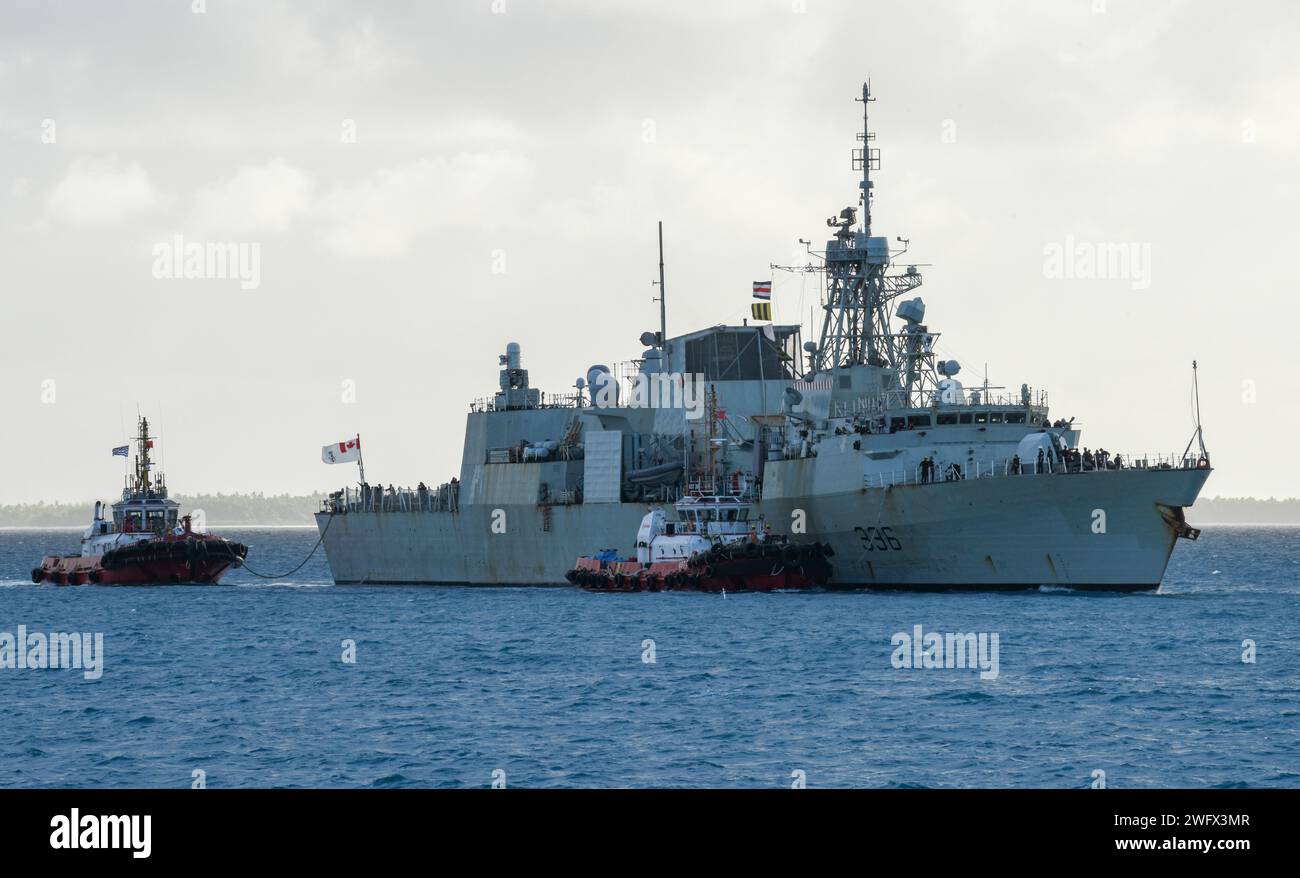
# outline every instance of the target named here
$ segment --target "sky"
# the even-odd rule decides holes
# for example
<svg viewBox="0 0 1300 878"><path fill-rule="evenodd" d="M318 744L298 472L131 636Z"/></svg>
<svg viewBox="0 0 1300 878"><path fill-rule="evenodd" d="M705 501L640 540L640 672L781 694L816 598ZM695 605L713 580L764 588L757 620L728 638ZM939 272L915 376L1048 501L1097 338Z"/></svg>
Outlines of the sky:
<svg viewBox="0 0 1300 878"><path fill-rule="evenodd" d="M658 327L656 222L664 221L669 334L746 317L752 280L772 278L777 321L805 321L818 292L811 278L768 269L794 260L799 238L826 241L825 220L858 197L850 156L861 122L860 83L871 77L877 148L875 232L911 241L905 262L921 265L928 323L967 381L1047 390L1054 416L1075 417L1087 445L1124 453L1181 451L1193 432L1191 361L1198 360L1204 436L1215 465L1207 496L1300 496L1300 468L1288 464L1300 430L1300 410L1283 399L1299 315L1295 229L1300 197L1300 7L1290 2L1253 2L1250 15L1213 2L1098 0L944 2L479 0L456 2L6 2L0 9L0 422L9 457L0 503L82 501L118 492L124 463L109 452L132 434L137 410L154 423L172 491L298 493L342 487L356 471L321 464L320 446L360 433L370 481L439 484L458 472L467 407L497 389L498 353L518 341L535 387L565 393L590 365L638 357L641 332ZM168 276L180 244L234 244L243 264L205 266L203 277ZM1095 252L1126 255L1103 270L1087 268Z"/></svg>

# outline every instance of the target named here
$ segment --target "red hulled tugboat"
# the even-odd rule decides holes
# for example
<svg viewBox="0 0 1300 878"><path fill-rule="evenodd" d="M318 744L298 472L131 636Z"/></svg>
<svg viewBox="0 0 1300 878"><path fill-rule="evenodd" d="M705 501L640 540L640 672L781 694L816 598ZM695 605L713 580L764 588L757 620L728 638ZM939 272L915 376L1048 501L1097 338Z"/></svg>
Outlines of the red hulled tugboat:
<svg viewBox="0 0 1300 878"><path fill-rule="evenodd" d="M643 518L637 536L637 558L621 559L611 550L578 558L574 568L565 574L569 582L591 591L652 591L675 590L718 592L796 590L823 586L833 572L828 558L834 553L828 544L798 544L766 532L766 528L751 519L752 504L748 496L729 496L695 491L675 503L679 522L668 522L662 509L654 509Z"/></svg>
<svg viewBox="0 0 1300 878"><path fill-rule="evenodd" d="M719 412L714 388L706 396L708 470L689 483L675 505L678 520L670 523L661 508L652 509L642 520L636 538L636 558L620 559L612 549L581 557L565 575L568 582L588 590L630 592L676 590L717 592L797 590L825 586L833 570L828 559L835 553L829 544L799 544L771 533L761 517L753 518L758 487L751 476L736 471L730 479L718 479L716 455L719 446L729 440L717 436Z"/></svg>
<svg viewBox="0 0 1300 878"><path fill-rule="evenodd" d="M205 533L193 532L189 515L179 518L179 504L169 499L163 473L153 474L150 457L153 441L149 436L147 419L141 417L134 473L128 477L120 500L111 506L111 520L104 518L105 506L96 501L93 520L82 536L80 555L47 555L32 573L32 581L71 585L91 583L125 585L192 583L215 584L229 568L241 566L248 549L245 545ZM113 454L126 456L130 446L121 446Z"/></svg>

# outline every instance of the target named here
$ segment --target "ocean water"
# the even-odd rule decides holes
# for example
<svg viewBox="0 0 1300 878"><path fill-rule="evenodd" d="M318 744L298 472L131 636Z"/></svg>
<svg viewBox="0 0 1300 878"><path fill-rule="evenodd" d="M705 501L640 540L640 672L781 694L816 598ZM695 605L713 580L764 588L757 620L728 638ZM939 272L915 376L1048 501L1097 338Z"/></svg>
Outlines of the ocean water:
<svg viewBox="0 0 1300 878"><path fill-rule="evenodd" d="M102 632L103 676L88 680L80 669L0 668L7 733L0 742L0 786L187 787L200 770L208 787L484 787L497 778L514 787L789 786L802 776L809 787L1088 787L1101 770L1109 787L1300 786L1300 529L1207 527L1199 542L1178 545L1161 593L1126 595L1048 591L970 594L840 593L754 595L600 594L557 588L334 587L321 552L291 579L269 583L237 570L220 586L125 588L33 586L27 574L46 550L73 551L78 535L71 531L0 531L0 632ZM926 632L974 632L998 635L998 675L984 680L977 669L894 668L891 636L920 624ZM296 566L317 540L314 530L225 529L224 534L251 544L249 563L269 573ZM344 641L355 642L355 662L343 662ZM1242 662L1246 640L1254 641L1255 662Z"/></svg>

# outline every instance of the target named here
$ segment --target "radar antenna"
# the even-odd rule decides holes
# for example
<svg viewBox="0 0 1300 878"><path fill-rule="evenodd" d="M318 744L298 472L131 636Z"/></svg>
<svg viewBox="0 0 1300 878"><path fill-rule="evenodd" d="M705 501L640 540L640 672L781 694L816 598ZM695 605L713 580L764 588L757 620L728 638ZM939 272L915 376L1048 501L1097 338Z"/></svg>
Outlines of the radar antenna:
<svg viewBox="0 0 1300 878"><path fill-rule="evenodd" d="M863 122L856 139L863 145L852 150L852 168L861 172L859 203L861 214L851 205L826 221L828 226L836 230L824 253L818 253L824 264L793 267L772 266L784 270L825 272L826 280L822 305L823 317L818 344L810 351L813 373L860 364L897 368L910 389L905 373L912 371L916 360L907 356L910 342L902 333L895 333L890 324L889 304L896 298L921 286L922 276L911 266L905 274L887 274L893 256L906 252L906 245L891 253L889 238L872 236L873 189L872 172L880 169L880 150L872 145L876 139L869 122L869 104L874 101L869 81L862 86Z"/></svg>

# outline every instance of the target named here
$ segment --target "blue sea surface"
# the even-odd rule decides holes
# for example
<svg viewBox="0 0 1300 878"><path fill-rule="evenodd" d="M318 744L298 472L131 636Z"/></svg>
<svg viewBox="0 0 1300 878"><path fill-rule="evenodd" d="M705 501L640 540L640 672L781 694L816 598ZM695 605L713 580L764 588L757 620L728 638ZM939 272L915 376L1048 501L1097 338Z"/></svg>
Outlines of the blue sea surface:
<svg viewBox="0 0 1300 878"><path fill-rule="evenodd" d="M333 587L322 551L287 581L267 582L237 570L219 586L113 587L31 585L28 573L46 551L75 551L79 534L67 531L0 531L0 632L102 632L105 656L99 680L68 669L0 668L7 732L0 744L0 786L187 787L200 769L209 787L485 787L497 777L514 787L782 787L803 775L809 787L1089 787L1101 771L1109 788L1300 786L1300 528L1208 527L1198 542L1179 542L1160 593L1127 595L1048 590L1019 593L592 594L568 588ZM986 680L974 669L904 669L891 665L891 636L920 626L926 631L998 634L999 675ZM222 529L223 534L250 544L249 564L265 572L289 570L310 551L318 536L310 529ZM355 663L344 662L345 641L355 641ZM1247 640L1255 643L1255 662L1242 662Z"/></svg>

